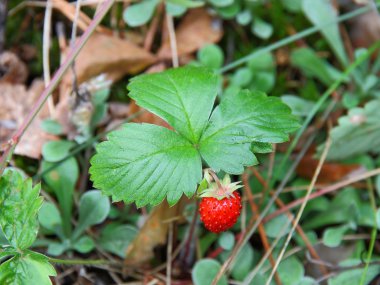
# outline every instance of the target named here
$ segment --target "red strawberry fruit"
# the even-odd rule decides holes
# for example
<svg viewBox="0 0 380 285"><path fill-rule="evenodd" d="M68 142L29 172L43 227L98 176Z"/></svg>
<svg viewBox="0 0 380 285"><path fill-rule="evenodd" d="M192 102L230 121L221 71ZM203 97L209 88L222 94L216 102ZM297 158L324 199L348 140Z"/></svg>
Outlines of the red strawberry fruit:
<svg viewBox="0 0 380 285"><path fill-rule="evenodd" d="M240 214L242 206L241 202L241 198L238 192L233 192L242 186L236 184L239 183L230 183L230 179L226 176L222 182L218 181L215 183L211 183L211 187L203 191L201 195L202 199L199 208L200 218L206 228L211 232L218 233L225 231L232 227L236 222Z"/></svg>

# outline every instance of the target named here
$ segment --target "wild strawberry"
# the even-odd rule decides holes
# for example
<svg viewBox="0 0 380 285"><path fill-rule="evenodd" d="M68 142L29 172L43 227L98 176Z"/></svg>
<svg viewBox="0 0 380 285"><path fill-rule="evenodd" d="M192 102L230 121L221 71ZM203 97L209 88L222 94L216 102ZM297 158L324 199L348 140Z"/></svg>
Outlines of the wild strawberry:
<svg viewBox="0 0 380 285"><path fill-rule="evenodd" d="M240 182L230 183L230 179L227 175L223 180L222 183L217 179L217 183L211 183L210 188L202 191L201 195L202 199L199 208L200 218L206 228L211 232L218 233L225 231L233 226L236 222L240 214L242 205L241 204L241 198L238 192L233 192L242 186L236 184Z"/></svg>

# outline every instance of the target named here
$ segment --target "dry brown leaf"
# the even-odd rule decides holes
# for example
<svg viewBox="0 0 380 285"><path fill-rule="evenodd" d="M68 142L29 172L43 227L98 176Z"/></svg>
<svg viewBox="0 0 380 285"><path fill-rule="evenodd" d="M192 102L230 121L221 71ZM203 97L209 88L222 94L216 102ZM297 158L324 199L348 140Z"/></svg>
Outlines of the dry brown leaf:
<svg viewBox="0 0 380 285"><path fill-rule="evenodd" d="M376 9L374 9L366 13L358 16L351 19L348 23L349 27L348 30L352 43L355 48L363 47L367 48L376 42L380 39L380 18ZM349 10L355 10L361 7L360 5L355 5L350 2Z"/></svg>
<svg viewBox="0 0 380 285"><path fill-rule="evenodd" d="M24 119L26 114L30 111L31 107L38 97L42 92L44 88L44 83L40 80L35 80L30 88L27 90L25 86L20 84L13 85L6 83L0 83L0 145L4 145L7 141L21 124ZM43 119L49 116L47 106L42 108L42 109L29 127L17 146L15 150L15 154L24 155L36 159L40 158L43 144L48 141L57 138L42 131L40 125Z"/></svg>
<svg viewBox="0 0 380 285"><path fill-rule="evenodd" d="M69 3L68 1L64 0L53 0L53 7L56 9L73 22L75 19L76 10L75 6ZM85 31L88 27L91 21L91 18L86 15L85 13L80 11L79 16L77 22L77 26L83 31ZM96 26L96 31L105 33L112 34L112 31L100 25Z"/></svg>
<svg viewBox="0 0 380 285"><path fill-rule="evenodd" d="M28 71L26 65L19 59L17 55L12 52L6 51L0 54L0 83L23 84L26 80L28 75Z"/></svg>
<svg viewBox="0 0 380 285"><path fill-rule="evenodd" d="M186 204L190 201L184 197L177 204L172 207L169 207L168 203L165 201L155 208L151 213L137 236L128 248L125 261L127 265L136 266L150 260L154 255L154 248L165 243L167 238L169 224L167 221L175 217L180 217Z"/></svg>
<svg viewBox="0 0 380 285"><path fill-rule="evenodd" d="M317 183L324 184L328 184L333 183L342 179L347 176L351 173L359 169L362 166L355 164L345 164L325 162L322 167L321 171L318 177ZM315 160L312 155L308 154L309 155L304 156L297 167L296 171L297 175L311 180L313 176L319 162L316 158Z"/></svg>
<svg viewBox="0 0 380 285"><path fill-rule="evenodd" d="M190 10L188 14L181 21L176 30L176 38L178 54L180 56L186 55L196 51L205 45L218 42L222 38L223 32L220 19L215 18L208 13L206 9L202 8ZM172 57L169 38L166 37L158 53L159 58L168 59Z"/></svg>
<svg viewBox="0 0 380 285"><path fill-rule="evenodd" d="M115 81L127 74L136 74L155 62L156 58L151 54L143 49L125 40L112 36L105 35L97 32L96 34L92 35L79 54L75 62L75 66L78 84L82 83L100 74L109 74L113 75L106 77ZM71 85L72 77L71 71L65 74L62 84L66 85Z"/></svg>

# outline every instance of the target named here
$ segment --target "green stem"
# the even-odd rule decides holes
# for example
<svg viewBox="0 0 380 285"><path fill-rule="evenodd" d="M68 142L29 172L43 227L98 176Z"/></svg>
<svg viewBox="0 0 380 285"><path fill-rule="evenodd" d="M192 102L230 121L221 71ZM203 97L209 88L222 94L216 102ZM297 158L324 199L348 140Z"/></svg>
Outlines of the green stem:
<svg viewBox="0 0 380 285"><path fill-rule="evenodd" d="M54 263L66 265L87 265L91 266L98 265L108 265L112 264L112 263L106 260L98 259L100 260L92 260L70 259L66 260L64 259L60 259L49 257L49 262Z"/></svg>
<svg viewBox="0 0 380 285"><path fill-rule="evenodd" d="M373 208L374 214L374 224L373 228L371 232L371 238L369 247L367 255L365 262L365 267L363 271L361 276L360 285L364 285L370 262L373 252L375 244L377 233L377 221L376 214L377 210L376 205L374 192L373 185L370 179L367 179L368 189L371 207Z"/></svg>

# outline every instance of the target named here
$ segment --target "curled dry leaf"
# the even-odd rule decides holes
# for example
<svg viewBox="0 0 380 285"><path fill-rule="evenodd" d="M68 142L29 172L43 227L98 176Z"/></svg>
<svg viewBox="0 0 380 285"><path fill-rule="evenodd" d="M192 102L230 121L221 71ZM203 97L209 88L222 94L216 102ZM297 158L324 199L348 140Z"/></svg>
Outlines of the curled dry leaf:
<svg viewBox="0 0 380 285"><path fill-rule="evenodd" d="M190 11L183 19L176 29L176 38L178 54L180 56L186 55L196 51L206 44L215 43L219 41L223 34L221 20L213 17L203 8L189 10ZM168 59L172 57L169 37L167 35L158 53L159 58Z"/></svg>
<svg viewBox="0 0 380 285"><path fill-rule="evenodd" d="M177 204L172 207L169 207L168 203L165 201L155 208L153 210L136 237L129 247L128 246L125 262L127 265L136 266L150 260L154 255L153 251L155 247L165 244L167 238L169 225L168 221L179 220L175 218L182 218L182 214L185 206L189 200L184 197Z"/></svg>
<svg viewBox="0 0 380 285"><path fill-rule="evenodd" d="M0 145L4 145L10 138L23 121L26 115L37 98L42 92L44 88L44 83L40 80L36 80L28 90L24 85L18 84L13 85L6 83L0 83L0 111ZM57 138L46 133L40 127L42 120L48 117L49 113L46 104L34 120L20 141L15 150L15 154L24 155L36 159L40 158L43 144L48 141Z"/></svg>

